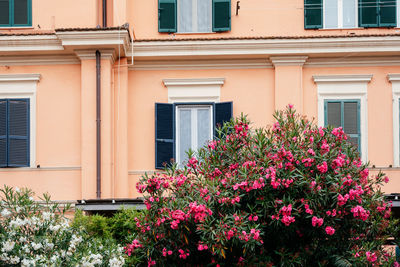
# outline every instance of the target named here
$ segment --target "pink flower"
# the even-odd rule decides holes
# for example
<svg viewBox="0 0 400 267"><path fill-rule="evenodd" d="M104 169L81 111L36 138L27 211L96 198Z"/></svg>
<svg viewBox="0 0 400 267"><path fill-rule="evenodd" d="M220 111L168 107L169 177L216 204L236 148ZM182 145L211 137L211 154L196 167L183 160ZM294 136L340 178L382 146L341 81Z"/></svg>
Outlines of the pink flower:
<svg viewBox="0 0 400 267"><path fill-rule="evenodd" d="M322 173L326 173L328 169L328 166L326 162L324 161L323 163L317 166L318 171Z"/></svg>
<svg viewBox="0 0 400 267"><path fill-rule="evenodd" d="M314 227L318 226L318 227L322 226L323 222L324 222L323 218L319 218L315 216L313 216L312 221L313 228Z"/></svg>
<svg viewBox="0 0 400 267"><path fill-rule="evenodd" d="M375 262L377 259L377 257L375 253L370 253L372 252L368 251L366 253L367 260L370 262Z"/></svg>
<svg viewBox="0 0 400 267"><path fill-rule="evenodd" d="M357 205L357 206L352 208L351 211L353 213L353 217L358 218L359 218L364 221L368 219L370 212L366 210L361 206Z"/></svg>
<svg viewBox="0 0 400 267"><path fill-rule="evenodd" d="M331 235L333 235L335 233L335 229L329 226L328 226L325 228L326 234Z"/></svg>

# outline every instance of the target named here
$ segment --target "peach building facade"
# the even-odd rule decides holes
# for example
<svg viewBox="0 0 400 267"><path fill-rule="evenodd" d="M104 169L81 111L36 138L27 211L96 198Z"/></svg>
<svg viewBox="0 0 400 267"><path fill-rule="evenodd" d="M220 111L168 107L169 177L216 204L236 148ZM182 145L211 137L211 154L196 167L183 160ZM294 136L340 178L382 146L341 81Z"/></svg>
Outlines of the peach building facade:
<svg viewBox="0 0 400 267"><path fill-rule="evenodd" d="M212 136L215 124L243 113L248 114L255 128L273 124L273 112L291 103L300 112L322 125L329 123L342 126L359 149L363 161L370 162L373 171L384 170L392 180L383 188L387 194L400 192L400 0L395 0L389 5L377 0L366 6L365 0L282 0L278 1L200 0L80 0L63 1L41 0L0 0L0 167L1 184L31 188L38 193L49 192L54 200L69 201L100 198L105 199L133 198L140 197L134 186L142 174L153 172L170 158L183 162L185 149L198 147Z"/></svg>

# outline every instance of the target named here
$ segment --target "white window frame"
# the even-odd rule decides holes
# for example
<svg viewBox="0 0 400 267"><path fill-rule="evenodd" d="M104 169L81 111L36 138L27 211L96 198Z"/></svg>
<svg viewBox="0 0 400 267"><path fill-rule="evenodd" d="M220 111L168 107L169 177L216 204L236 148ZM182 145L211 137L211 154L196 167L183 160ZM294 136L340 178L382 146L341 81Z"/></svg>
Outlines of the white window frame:
<svg viewBox="0 0 400 267"><path fill-rule="evenodd" d="M199 103L199 104L190 105L178 104L175 106L176 122L175 126L176 132L175 148L176 154L176 160L179 165L182 160L182 155L180 155L180 134L179 127L180 123L179 114L179 109L191 109L191 128L192 132L191 137L192 150L196 150L196 151L200 148L197 142L197 125L198 127L197 120L197 110L203 108L208 108L210 111L210 135L212 139L213 133L213 106L210 104L203 104ZM192 111L196 110L196 112Z"/></svg>
<svg viewBox="0 0 400 267"><path fill-rule="evenodd" d="M368 83L372 80L372 75L317 75L312 77L317 85L318 101L318 125L323 127L325 126L324 107L325 100L343 100L356 99L360 101L360 122L361 144L361 159L365 164L368 160L368 120L367 91Z"/></svg>
<svg viewBox="0 0 400 267"><path fill-rule="evenodd" d="M338 26L334 28L328 28L324 25L326 25L326 18L325 14L326 0L323 0L323 29L344 29L344 28L348 29L352 29L353 27L343 27L343 0L337 0L338 6L338 16L337 18ZM358 0L356 0L355 3L355 26L354 28L358 28ZM400 1L400 0L396 0L399 1Z"/></svg>
<svg viewBox="0 0 400 267"><path fill-rule="evenodd" d="M400 117L399 109L400 93L400 74L388 74L388 79L392 84L393 117L393 163L394 167L400 167L400 147L399 149L400 143L400 131L399 127L400 127L399 121Z"/></svg>
<svg viewBox="0 0 400 267"><path fill-rule="evenodd" d="M211 16L210 25L210 31L208 32L199 32L198 30L197 11L197 2L200 1L205 1L203 0L192 0L192 3L196 3L192 5L192 26L194 26L193 31L189 32L187 32L181 31L180 26L179 18L180 10L179 0L177 0L177 32L180 33L209 33L213 32L212 29L212 0L208 0L206 1L210 1L210 12Z"/></svg>
<svg viewBox="0 0 400 267"><path fill-rule="evenodd" d="M20 98L29 99L30 103L30 135L30 167L33 168L36 166L36 103L36 99L37 83L40 79L40 74L5 74L0 76L0 99Z"/></svg>

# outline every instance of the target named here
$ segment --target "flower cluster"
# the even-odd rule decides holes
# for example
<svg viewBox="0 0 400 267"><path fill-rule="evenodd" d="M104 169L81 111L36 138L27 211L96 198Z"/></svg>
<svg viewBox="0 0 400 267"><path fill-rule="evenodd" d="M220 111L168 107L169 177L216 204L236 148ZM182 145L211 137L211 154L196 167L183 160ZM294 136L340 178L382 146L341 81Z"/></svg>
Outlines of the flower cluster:
<svg viewBox="0 0 400 267"><path fill-rule="evenodd" d="M366 165L362 163L356 148L349 142L342 128L318 127L296 113L290 105L287 110L275 114L276 121L271 128L250 130L248 119L244 116L225 124L218 131L218 137L195 153L189 154L189 160L184 168L172 166L162 173L142 177L136 188L143 194L147 208L144 216L135 220L137 226L140 230L132 243L126 247L126 254L144 258L148 266L159 265L265 266L284 265L315 266L337 265L337 261L341 259L356 266L392 264L394 258L383 250L383 242L395 228L390 216L390 206L383 200L379 185L388 179L381 173L371 175Z"/></svg>

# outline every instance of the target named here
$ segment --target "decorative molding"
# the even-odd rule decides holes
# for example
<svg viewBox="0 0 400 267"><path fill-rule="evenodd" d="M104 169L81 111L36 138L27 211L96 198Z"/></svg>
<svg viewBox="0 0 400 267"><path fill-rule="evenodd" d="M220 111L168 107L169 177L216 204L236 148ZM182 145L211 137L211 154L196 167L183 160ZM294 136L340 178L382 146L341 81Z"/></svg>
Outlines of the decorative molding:
<svg viewBox="0 0 400 267"><path fill-rule="evenodd" d="M164 79L163 81L164 85L168 88L168 103L191 102L219 102L220 98L220 93L221 87L224 83L225 79L223 78L195 78L191 79Z"/></svg>
<svg viewBox="0 0 400 267"><path fill-rule="evenodd" d="M74 51L79 59L81 60L96 59L96 49L76 49L78 50L74 50ZM116 58L116 54L114 49L99 49L99 51L101 54L101 58L103 59L107 59L111 60L112 64L114 63Z"/></svg>
<svg viewBox="0 0 400 267"><path fill-rule="evenodd" d="M36 51L55 51L64 50L60 40L54 35L36 35L20 36L0 36L0 52L13 52Z"/></svg>
<svg viewBox="0 0 400 267"><path fill-rule="evenodd" d="M314 82L319 83L324 83L329 82L327 83L338 82L370 82L372 78L373 74L369 74L365 75L315 75L313 76Z"/></svg>
<svg viewBox="0 0 400 267"><path fill-rule="evenodd" d="M392 104L393 110L392 109L393 119L393 154L394 152L393 157L394 160L393 165L396 167L400 167L400 125L399 121L400 115L399 111L400 107L399 103L400 99L400 74L388 74L387 76L389 81L392 83L392 100L393 106Z"/></svg>
<svg viewBox="0 0 400 267"><path fill-rule="evenodd" d="M134 61L134 65L128 66L129 70L185 70L208 69L256 69L273 68L273 65L265 57L260 59L213 59L191 60L164 60Z"/></svg>
<svg viewBox="0 0 400 267"><path fill-rule="evenodd" d="M303 66L306 61L308 57L306 56L284 56L282 57L270 57L270 59L271 61L274 66Z"/></svg>
<svg viewBox="0 0 400 267"><path fill-rule="evenodd" d="M19 82L24 81L39 81L41 76L40 74L0 74L0 82L11 82L15 81Z"/></svg>
<svg viewBox="0 0 400 267"><path fill-rule="evenodd" d="M53 65L74 64L80 64L80 60L74 55L29 55L23 56L17 55L15 56L0 56L0 66L26 65Z"/></svg>
<svg viewBox="0 0 400 267"><path fill-rule="evenodd" d="M326 57L312 58L308 58L307 62L304 65L304 67L348 67L369 66L396 66L400 65L400 56L382 57L373 57L369 56L363 57L357 56L359 57Z"/></svg>
<svg viewBox="0 0 400 267"><path fill-rule="evenodd" d="M224 78L195 78L193 79L163 79L163 82L165 86L187 86L206 85L223 85L225 80Z"/></svg>
<svg viewBox="0 0 400 267"><path fill-rule="evenodd" d="M0 168L0 172L11 172L30 171L80 171L81 169L81 167L43 167L37 168L33 166L33 167L12 168Z"/></svg>
<svg viewBox="0 0 400 267"><path fill-rule="evenodd" d="M133 43L133 54L136 59L143 58L156 58L194 56L224 56L249 57L249 55L266 56L264 57L284 55L288 56L303 55L332 54L341 53L342 55L348 53L358 53L358 55L364 53L397 52L400 45L400 36L366 36L362 37L341 37L319 38L299 38L252 40L214 40L170 41L167 40L161 41L137 42ZM129 49L126 56L130 57L132 52Z"/></svg>

